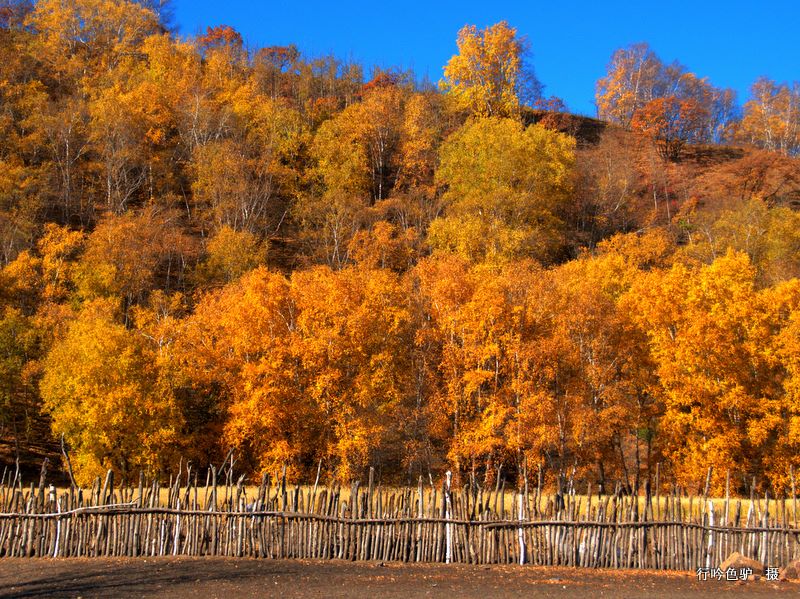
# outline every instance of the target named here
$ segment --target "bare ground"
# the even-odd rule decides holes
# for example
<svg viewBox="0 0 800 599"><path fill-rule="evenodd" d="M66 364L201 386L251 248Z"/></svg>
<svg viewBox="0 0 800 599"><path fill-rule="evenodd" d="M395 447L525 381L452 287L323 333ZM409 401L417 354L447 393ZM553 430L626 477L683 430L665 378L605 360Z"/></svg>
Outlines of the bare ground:
<svg viewBox="0 0 800 599"><path fill-rule="evenodd" d="M502 597L527 598L562 597L623 597L630 599L657 597L688 598L800 596L800 583L753 581L746 582L698 581L694 575L682 573L598 570L520 566L480 566L327 561L293 561L219 558L43 559L8 559L0 559L0 597L5 598L96 598L169 597L173 599L192 599L270 597L312 597L360 599L431 597L490 599Z"/></svg>

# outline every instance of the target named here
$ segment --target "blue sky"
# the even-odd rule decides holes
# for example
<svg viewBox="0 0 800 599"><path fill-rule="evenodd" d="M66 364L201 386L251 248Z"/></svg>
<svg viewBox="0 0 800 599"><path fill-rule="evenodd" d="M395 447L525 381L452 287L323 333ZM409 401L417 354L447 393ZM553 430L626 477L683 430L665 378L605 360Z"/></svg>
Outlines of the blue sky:
<svg viewBox="0 0 800 599"><path fill-rule="evenodd" d="M562 97L573 112L594 115L594 84L603 74L613 49L646 40L666 63L677 60L699 75L708 77L715 85L737 89L743 102L750 84L761 74L780 81L800 80L800 45L796 39L800 22L800 0L763 1L669 0L658 2L639 1L487 2L432 0L425 2L352 2L332 0L325 2L175 0L173 5L179 33L192 35L211 25L228 24L240 32L249 46L296 44L307 55L333 54L369 65L412 67L420 78L426 75L435 82L442 77L442 67L456 50L455 39L458 30L466 23L484 27L505 19L530 41L537 76L546 85L545 93Z"/></svg>

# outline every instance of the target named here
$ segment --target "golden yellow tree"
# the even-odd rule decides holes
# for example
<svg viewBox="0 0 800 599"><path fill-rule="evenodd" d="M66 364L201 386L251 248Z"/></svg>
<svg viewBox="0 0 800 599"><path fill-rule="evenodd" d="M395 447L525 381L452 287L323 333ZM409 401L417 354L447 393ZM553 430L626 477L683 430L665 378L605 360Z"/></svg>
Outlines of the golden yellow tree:
<svg viewBox="0 0 800 599"><path fill-rule="evenodd" d="M206 211L215 227L226 225L235 229L256 232L279 225L285 205L281 200L281 196L289 196L295 191L297 174L289 165L297 153L304 134L299 114L294 110L257 92L252 81L240 81L232 77L216 95L215 102L222 104L220 119L231 122L222 131L210 132L211 137L193 149L193 188L195 202Z"/></svg>
<svg viewBox="0 0 800 599"><path fill-rule="evenodd" d="M623 303L647 334L664 395L665 411L660 426L666 453L675 477L681 484L699 487L703 483L707 466L714 465L716 470L714 481L716 491L721 491L726 468L747 480L763 472L764 464L773 452L783 419L782 367L774 352L775 336L796 300L796 293L777 294L770 289L759 291L755 288L755 271L746 255L730 251L709 265L691 267L678 263L668 270L655 270L639 277Z"/></svg>
<svg viewBox="0 0 800 599"><path fill-rule="evenodd" d="M542 361L538 367L532 369L535 384L532 395L552 407L552 411L538 409L528 402L522 415L527 421L537 423L537 431L550 429L550 436L559 442L546 448L562 473L571 475L595 473L600 484L604 485L613 477L636 490L650 474L656 452L656 429L661 407L657 380L652 373L654 367L648 351L647 338L635 325L626 309L619 304L620 298L638 276L639 259L616 251L608 251L597 257L583 257L555 268L544 283L547 290L534 312L543 323L550 323L539 347L532 354ZM535 448L540 442L535 434L527 439ZM557 414L554 423L547 413Z"/></svg>
<svg viewBox="0 0 800 599"><path fill-rule="evenodd" d="M607 74L597 82L596 100L599 117L628 127L635 113L648 102L659 96L657 89L664 65L647 44L635 44L626 48L615 50L607 69Z"/></svg>
<svg viewBox="0 0 800 599"><path fill-rule="evenodd" d="M764 472L775 490L786 492L791 489L792 481L790 475L793 468L796 473L800 465L800 375L800 310L798 304L800 293L798 278L765 290L765 307L768 312L770 324L777 323L782 327L773 339L774 343L761 349L774 365L784 369L783 386L783 394L779 401L773 402L761 434L772 434L770 450L764 455Z"/></svg>
<svg viewBox="0 0 800 599"><path fill-rule="evenodd" d="M751 88L751 99L745 104L743 118L738 132L740 139L769 150L779 151L788 155L796 155L800 149L800 83L788 84L780 84L766 78L759 78Z"/></svg>
<svg viewBox="0 0 800 599"><path fill-rule="evenodd" d="M114 321L116 306L104 299L85 306L76 320L69 326L65 336L55 343L45 359L40 388L45 407L51 416L53 432L57 435L63 434L74 453L75 474L79 483L86 484L110 468L128 480L139 471L160 472L172 464L181 425L180 416L170 389L160 380L154 357L141 336Z"/></svg>
<svg viewBox="0 0 800 599"><path fill-rule="evenodd" d="M517 35L517 30L504 21L480 31L470 24L459 31L457 41L458 53L451 58L444 69L444 80L439 85L452 96L457 107L481 116L513 117L518 115L524 85L534 83L525 71L523 57L525 49L523 40Z"/></svg>
<svg viewBox="0 0 800 599"><path fill-rule="evenodd" d="M397 83L388 82L367 89L361 102L353 104L322 125L316 134L312 148L312 156L317 162L314 174L321 179L326 189L344 191L365 197L365 201L370 204L388 197L397 177L399 167L398 152L406 93ZM343 147L349 148L347 152L342 152Z"/></svg>
<svg viewBox="0 0 800 599"><path fill-rule="evenodd" d="M260 240L253 234L247 231L237 231L227 226L223 226L209 241L206 248L207 254L204 260L198 265L196 276L198 282L204 285L224 284L233 281L245 273L267 262L267 243Z"/></svg>
<svg viewBox="0 0 800 599"><path fill-rule="evenodd" d="M41 298L41 260L23 251L14 261L0 270L0 423L14 438L16 444L24 441L41 408L36 387L38 372L37 361L41 356L43 336L34 313Z"/></svg>
<svg viewBox="0 0 800 599"><path fill-rule="evenodd" d="M322 416L321 448L328 462L342 479L360 475L367 466L384 461L401 464L412 393L413 373L411 369L409 349L414 341L406 290L397 274L385 269L347 268L337 272L320 267L293 275L292 286L297 308L297 351L308 380L303 393L312 400Z"/></svg>
<svg viewBox="0 0 800 599"><path fill-rule="evenodd" d="M51 223L45 226L43 234L36 245L42 261L43 297L50 301L64 301L74 289L74 280L78 258L85 248L86 235L79 231L72 231L66 228Z"/></svg>
<svg viewBox="0 0 800 599"><path fill-rule="evenodd" d="M558 233L561 223L557 215L559 207L565 202L571 189L574 160L574 139L536 125L525 127L511 119L485 118L470 121L449 137L441 147L437 182L445 188L445 216L433 222L430 229L430 241L434 248L458 253L474 261L528 256L547 261L559 244Z"/></svg>
<svg viewBox="0 0 800 599"><path fill-rule="evenodd" d="M125 300L124 308L143 300L148 292L155 287L162 268L166 267L166 274L179 280L186 265L186 258L194 253L194 243L183 232L174 214L149 208L138 214L130 212L120 216L111 215L102 220L88 238L85 251L78 265L74 266L73 275L79 297L87 299L114 296Z"/></svg>
<svg viewBox="0 0 800 599"><path fill-rule="evenodd" d="M634 263L614 252L599 258L577 261L548 272L531 262L515 261L498 266L480 265L471 267L462 259L452 255L436 256L423 261L412 271L420 291L421 328L417 332L417 344L436 368L425 376L435 381L430 392L430 432L433 442L445 445L450 465L458 471L483 470L489 475L499 465L518 473L539 463L564 476L595 472L602 483L615 476L635 487L647 473L658 407L645 338L617 306L618 298L630 285L636 269Z"/></svg>
<svg viewBox="0 0 800 599"><path fill-rule="evenodd" d="M372 208L387 198L394 188L401 166L401 146L404 109L407 92L397 83L389 81L366 88L362 101L351 105L321 125L315 136L310 151L315 164L310 172L314 187L297 202L294 211L302 226L302 235L314 260L339 268L349 261L348 247L352 238L360 229L374 221L378 215Z"/></svg>

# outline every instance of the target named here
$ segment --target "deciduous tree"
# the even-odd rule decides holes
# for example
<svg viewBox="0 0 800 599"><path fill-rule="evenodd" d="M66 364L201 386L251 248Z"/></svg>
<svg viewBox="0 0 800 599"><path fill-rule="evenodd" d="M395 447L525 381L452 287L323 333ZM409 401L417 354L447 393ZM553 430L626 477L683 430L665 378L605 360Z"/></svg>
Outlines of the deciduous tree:
<svg viewBox="0 0 800 599"><path fill-rule="evenodd" d="M691 98L682 100L674 96L659 98L652 100L636 111L631 122L632 128L643 132L653 137L658 145L660 153L664 159L677 160L681 155L682 149L686 144L698 142L702 140L707 131L706 123L709 117L708 112L699 102Z"/></svg>
<svg viewBox="0 0 800 599"><path fill-rule="evenodd" d="M751 89L751 99L746 103L739 133L740 138L760 147L780 152L787 155L796 155L800 149L800 84L779 84L766 78L761 78L754 83Z"/></svg>
<svg viewBox="0 0 800 599"><path fill-rule="evenodd" d="M571 188L574 159L574 139L536 125L525 127L511 119L485 118L470 121L449 137L441 147L437 180L445 189L446 215L431 225L430 238L434 248L456 252L472 260L530 256L544 261L551 257L558 244L559 219L556 211L567 198Z"/></svg>
<svg viewBox="0 0 800 599"><path fill-rule="evenodd" d="M444 79L440 86L452 96L457 107L480 116L513 117L518 115L521 101L535 99L541 87L524 64L525 42L517 35L517 31L506 22L502 21L483 30L471 25L466 26L459 31L457 41L458 53L452 57L444 69Z"/></svg>
<svg viewBox="0 0 800 599"><path fill-rule="evenodd" d="M78 483L87 484L111 467L128 480L141 470L154 474L161 472L171 464L180 425L180 416L169 388L162 384L152 355L143 339L114 320L115 307L104 299L86 306L78 317L69 327L64 338L56 342L45 359L41 389L44 404L51 417L55 435L63 434L74 454L73 462Z"/></svg>

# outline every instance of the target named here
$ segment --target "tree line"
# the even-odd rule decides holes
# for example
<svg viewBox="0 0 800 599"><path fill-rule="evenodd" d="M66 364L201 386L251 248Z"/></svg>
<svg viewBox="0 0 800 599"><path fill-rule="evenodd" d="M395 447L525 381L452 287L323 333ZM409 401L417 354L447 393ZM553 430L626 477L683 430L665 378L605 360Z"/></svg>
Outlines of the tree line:
<svg viewBox="0 0 800 599"><path fill-rule="evenodd" d="M462 29L438 87L417 82L412 72L372 69L330 57L306 58L294 46L248 48L234 28L218 26L187 40L170 31L162 3L121 0L6 2L0 12L0 412L3 436L23 446L41 421L68 445L78 480L85 482L110 467L124 477L169 471L183 458L201 466L221 461L231 447L252 474L288 468L290 478L305 478L321 464L332 477L359 477L372 465L399 482L451 468L457 476L516 477L541 467L553 476L640 488L660 466L663 478L688 486L703 485L709 464L718 490L730 468L737 488L786 488L790 467L800 466L800 219L792 207L800 198L798 86L758 80L746 104L675 63L666 65L644 44L617 50L597 87L598 135L590 140L557 97L546 98L525 57L526 43L508 23Z"/></svg>

